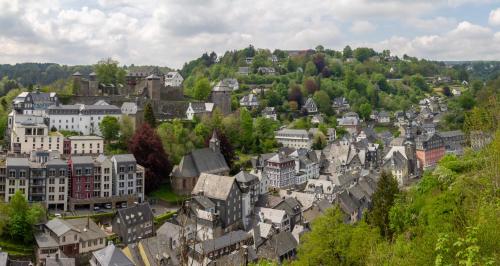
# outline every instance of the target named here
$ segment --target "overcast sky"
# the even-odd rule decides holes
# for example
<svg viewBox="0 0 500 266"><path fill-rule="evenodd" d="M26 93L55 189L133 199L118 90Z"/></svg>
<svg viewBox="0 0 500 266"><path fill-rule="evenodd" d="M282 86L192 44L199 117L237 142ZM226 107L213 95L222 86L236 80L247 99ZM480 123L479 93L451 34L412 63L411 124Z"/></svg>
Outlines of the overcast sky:
<svg viewBox="0 0 500 266"><path fill-rule="evenodd" d="M311 0L304 1L292 0L157 0L89 0L85 1L31 0L0 0L0 63L35 62L54 62L64 64L92 64L105 57L112 57L124 64L150 64L180 68L184 62L198 57L204 52L214 51L220 54L227 50L240 49L252 44L257 48L306 49L321 44L327 48L341 49L348 44L353 47L368 46L378 50L390 49L393 54L401 55L405 53L414 56L439 60L500 60L500 1L490 0Z"/></svg>

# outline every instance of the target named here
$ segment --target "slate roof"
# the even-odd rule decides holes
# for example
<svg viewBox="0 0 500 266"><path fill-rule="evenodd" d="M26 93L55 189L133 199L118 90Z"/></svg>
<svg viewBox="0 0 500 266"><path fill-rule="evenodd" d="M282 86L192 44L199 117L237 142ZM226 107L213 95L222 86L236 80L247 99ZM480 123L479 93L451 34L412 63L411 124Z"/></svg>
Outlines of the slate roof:
<svg viewBox="0 0 500 266"><path fill-rule="evenodd" d="M214 151L209 148L203 148L201 149L196 149L192 151L188 154L184 156L178 166L175 167L172 175L175 177L194 177L199 176L202 172L207 173L223 173L229 171L229 167L222 153Z"/></svg>
<svg viewBox="0 0 500 266"><path fill-rule="evenodd" d="M132 154L118 154L120 155L115 155L110 159L114 160L119 163L123 162L127 162L127 163L131 162L136 163L136 160L134 155Z"/></svg>
<svg viewBox="0 0 500 266"><path fill-rule="evenodd" d="M244 231L239 230L237 231L232 231L220 237L213 239L209 239L195 245L195 251L201 254L206 254L213 251L229 246L247 239L252 237Z"/></svg>
<svg viewBox="0 0 500 266"><path fill-rule="evenodd" d="M245 106L255 106L259 105L259 103L258 99L256 95L252 93L249 94L244 96L240 99L240 105Z"/></svg>
<svg viewBox="0 0 500 266"><path fill-rule="evenodd" d="M96 251L93 252L93 256L97 259L100 264L100 265L115 266L135 266L135 264L118 248L112 244L100 250Z"/></svg>
<svg viewBox="0 0 500 266"><path fill-rule="evenodd" d="M191 197L194 199L192 200L196 202L199 204L206 210L206 209L215 208L215 203L212 202L208 197L199 195L201 196L197 196Z"/></svg>
<svg viewBox="0 0 500 266"><path fill-rule="evenodd" d="M235 177L237 182L245 183L250 182L257 180L258 180L258 177L245 171L240 171L239 173L234 176Z"/></svg>
<svg viewBox="0 0 500 266"><path fill-rule="evenodd" d="M313 97L309 97L306 101L304 105L305 108L309 110L310 109L317 109L317 105L316 104L312 98Z"/></svg>
<svg viewBox="0 0 500 266"><path fill-rule="evenodd" d="M292 233L288 231L282 231L276 235L271 238L270 242L276 251L277 256L282 256L295 249L298 245L298 244Z"/></svg>
<svg viewBox="0 0 500 266"><path fill-rule="evenodd" d="M63 258L59 257L57 260L55 257L47 257L46 259L45 266L75 266L75 258Z"/></svg>
<svg viewBox="0 0 500 266"><path fill-rule="evenodd" d="M216 175L212 174L202 173L199 178L192 192L193 195L197 194L202 190L204 195L209 198L213 198L221 200L226 200L230 193L233 185L235 181L234 177Z"/></svg>
<svg viewBox="0 0 500 266"><path fill-rule="evenodd" d="M146 221L152 221L154 217L152 211L148 202L144 202L146 203L142 203L126 208L118 209L117 214L120 218L121 222L124 223L124 227L134 226L142 224Z"/></svg>
<svg viewBox="0 0 500 266"><path fill-rule="evenodd" d="M280 224L282 223L286 214L286 210L268 208L258 207L260 208L255 208L255 213L258 215L261 222L270 221L271 223L275 223ZM262 218L264 219L262 221L261 217Z"/></svg>
<svg viewBox="0 0 500 266"><path fill-rule="evenodd" d="M91 156L72 156L71 159L72 163L75 164L93 164L94 162Z"/></svg>
<svg viewBox="0 0 500 266"><path fill-rule="evenodd" d="M75 228L65 220L57 218L51 220L46 223L46 227L48 228L58 236L60 236L71 230L75 230L75 231L79 232L79 230Z"/></svg>
<svg viewBox="0 0 500 266"><path fill-rule="evenodd" d="M351 197L347 191L343 191L337 195L337 199L340 206L341 210L350 215L354 212L358 211L359 205L358 207L359 202L358 202L353 198Z"/></svg>

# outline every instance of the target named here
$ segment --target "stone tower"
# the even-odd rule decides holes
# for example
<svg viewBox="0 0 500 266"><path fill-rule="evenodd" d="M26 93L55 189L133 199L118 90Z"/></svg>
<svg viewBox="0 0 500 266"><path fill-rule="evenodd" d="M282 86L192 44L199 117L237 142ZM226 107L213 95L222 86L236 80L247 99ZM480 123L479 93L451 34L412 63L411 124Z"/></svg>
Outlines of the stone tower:
<svg viewBox="0 0 500 266"><path fill-rule="evenodd" d="M98 84L97 77L95 72L93 72L89 74L89 94L92 96L94 96L98 94Z"/></svg>
<svg viewBox="0 0 500 266"><path fill-rule="evenodd" d="M212 89L210 100L214 103L215 107L219 108L224 115L230 114L231 112L231 88L221 81Z"/></svg>
<svg viewBox="0 0 500 266"><path fill-rule="evenodd" d="M155 74L151 74L150 76L146 77L147 91L148 98L149 98L154 101L159 101L160 99L161 81L159 76Z"/></svg>
<svg viewBox="0 0 500 266"><path fill-rule="evenodd" d="M209 142L209 148L215 152L220 152L220 142L217 135L216 131L214 129L213 134Z"/></svg>

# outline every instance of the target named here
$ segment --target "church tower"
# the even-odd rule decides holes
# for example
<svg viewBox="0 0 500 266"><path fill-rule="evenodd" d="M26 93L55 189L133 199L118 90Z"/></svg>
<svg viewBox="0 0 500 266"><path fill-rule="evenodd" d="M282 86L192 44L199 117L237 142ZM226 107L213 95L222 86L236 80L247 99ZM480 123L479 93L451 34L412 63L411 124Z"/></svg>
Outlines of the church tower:
<svg viewBox="0 0 500 266"><path fill-rule="evenodd" d="M220 142L217 135L216 130L215 131L214 129L213 134L209 142L209 148L215 152L220 152Z"/></svg>

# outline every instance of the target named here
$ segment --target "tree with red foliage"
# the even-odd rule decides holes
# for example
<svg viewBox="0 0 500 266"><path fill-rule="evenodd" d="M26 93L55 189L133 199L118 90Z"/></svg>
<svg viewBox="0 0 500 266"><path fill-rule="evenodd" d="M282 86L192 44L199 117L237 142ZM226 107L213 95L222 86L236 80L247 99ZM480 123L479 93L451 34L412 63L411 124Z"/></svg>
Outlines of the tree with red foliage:
<svg viewBox="0 0 500 266"><path fill-rule="evenodd" d="M233 165L233 162L235 158L235 152L233 147L226 136L223 132L217 129L215 131L220 144L220 151L224 157L230 169ZM212 139L212 135L209 135L205 140L205 146L209 148L209 144L211 137Z"/></svg>
<svg viewBox="0 0 500 266"><path fill-rule="evenodd" d="M143 123L140 129L138 129L130 141L128 147L129 151L135 156L137 163L144 167L146 171L145 182L145 192L148 193L157 188L166 180L170 180L168 178L172 170L172 165L167 155L164 150L161 140L153 128L147 123Z"/></svg>
<svg viewBox="0 0 500 266"><path fill-rule="evenodd" d="M303 101L303 96L300 87L297 85L295 85L290 88L288 98L289 101L293 101L297 103L298 104L298 108L299 110L301 106Z"/></svg>
<svg viewBox="0 0 500 266"><path fill-rule="evenodd" d="M321 73L326 64L325 61L325 55L321 53L317 54L316 54L313 59L313 63L315 64L318 73Z"/></svg>
<svg viewBox="0 0 500 266"><path fill-rule="evenodd" d="M313 95L314 93L318 88L318 87L315 80L311 78L307 78L304 82L304 86L307 91L310 95Z"/></svg>

